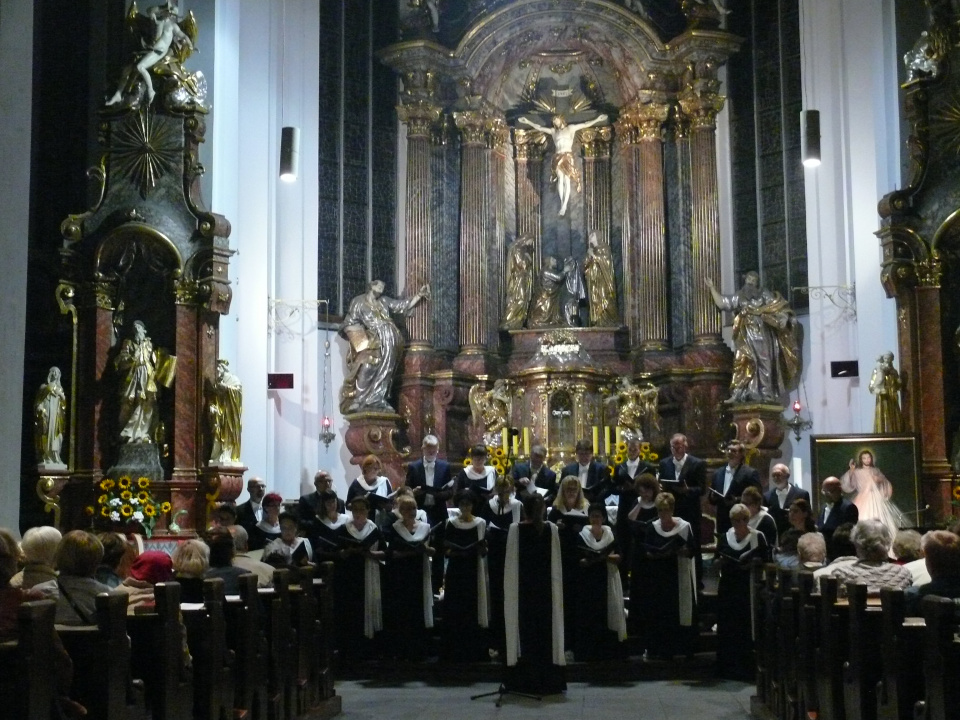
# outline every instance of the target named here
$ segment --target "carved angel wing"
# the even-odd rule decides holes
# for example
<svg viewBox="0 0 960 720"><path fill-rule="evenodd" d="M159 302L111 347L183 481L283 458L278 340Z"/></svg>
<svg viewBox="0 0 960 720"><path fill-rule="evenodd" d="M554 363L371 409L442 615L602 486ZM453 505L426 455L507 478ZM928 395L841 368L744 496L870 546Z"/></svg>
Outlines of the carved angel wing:
<svg viewBox="0 0 960 720"><path fill-rule="evenodd" d="M485 398L486 393L482 385L478 383L472 386L468 393L468 399L471 411L472 421L475 427L480 428L484 427L483 418L483 412L486 405Z"/></svg>
<svg viewBox="0 0 960 720"><path fill-rule="evenodd" d="M197 21L192 10L187 15L178 25L183 33L190 39L191 46L181 42L176 44L172 52L178 61L182 64L188 59L196 47L199 32Z"/></svg>

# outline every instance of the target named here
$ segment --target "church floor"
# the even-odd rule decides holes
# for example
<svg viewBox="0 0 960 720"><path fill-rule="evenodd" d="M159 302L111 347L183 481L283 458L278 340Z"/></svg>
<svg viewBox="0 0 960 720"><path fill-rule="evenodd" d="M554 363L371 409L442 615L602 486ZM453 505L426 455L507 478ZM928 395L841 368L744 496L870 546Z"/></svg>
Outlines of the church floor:
<svg viewBox="0 0 960 720"><path fill-rule="evenodd" d="M445 684L441 686L415 681L393 684L360 680L337 682L337 691L342 697L342 720L445 720L451 717L468 720L504 717L567 720L603 717L613 720L632 718L647 720L695 720L700 717L715 720L744 720L749 718L749 701L755 686L737 682L708 679L684 679L680 680L648 680L598 683L570 682L564 695L548 696L541 702L517 697L505 696L502 708L496 708L496 696L470 701L470 695L496 690L496 683L478 683L458 685Z"/></svg>

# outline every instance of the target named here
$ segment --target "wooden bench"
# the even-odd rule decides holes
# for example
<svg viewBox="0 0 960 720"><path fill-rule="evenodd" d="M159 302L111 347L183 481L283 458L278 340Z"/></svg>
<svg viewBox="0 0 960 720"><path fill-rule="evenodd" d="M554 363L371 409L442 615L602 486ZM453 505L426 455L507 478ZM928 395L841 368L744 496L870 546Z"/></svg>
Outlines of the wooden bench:
<svg viewBox="0 0 960 720"><path fill-rule="evenodd" d="M192 659L194 692L193 713L194 720L225 720L233 716L233 654L227 646L224 610L223 580L219 578L203 580L203 603L182 603L181 609Z"/></svg>
<svg viewBox="0 0 960 720"><path fill-rule="evenodd" d="M264 616L257 588L257 576L250 574L239 577L239 597L228 600L225 606L225 619L227 631L227 645L234 654L234 720L264 720L268 717L267 708L267 675L265 671L269 663L269 651L263 625Z"/></svg>
<svg viewBox="0 0 960 720"><path fill-rule="evenodd" d="M925 678L925 688L924 699L917 702L915 709L915 720L955 720L960 710L960 639L957 634L960 627L957 618L958 605L954 600L929 595L920 602L926 628L923 639L923 670Z"/></svg>
<svg viewBox="0 0 960 720"><path fill-rule="evenodd" d="M0 703L4 716L21 720L49 720L56 695L54 665L54 621L57 602L50 600L40 600L22 603L18 610L17 639L0 643Z"/></svg>
<svg viewBox="0 0 960 720"><path fill-rule="evenodd" d="M820 594L818 618L818 642L816 654L815 670L818 704L818 720L845 720L842 677L843 663L846 657L847 635L847 606L838 604L838 582L836 578L825 576L820 579Z"/></svg>
<svg viewBox="0 0 960 720"><path fill-rule="evenodd" d="M846 659L843 664L844 706L847 720L877 720L877 686L882 676L882 607L867 604L868 587L863 584L847 583L848 617L848 639Z"/></svg>
<svg viewBox="0 0 960 720"><path fill-rule="evenodd" d="M922 618L907 618L905 614L905 597L902 590L884 587L881 591L881 646L882 676L877 689L877 720L912 720L915 703L922 699L924 694L922 651L925 622Z"/></svg>

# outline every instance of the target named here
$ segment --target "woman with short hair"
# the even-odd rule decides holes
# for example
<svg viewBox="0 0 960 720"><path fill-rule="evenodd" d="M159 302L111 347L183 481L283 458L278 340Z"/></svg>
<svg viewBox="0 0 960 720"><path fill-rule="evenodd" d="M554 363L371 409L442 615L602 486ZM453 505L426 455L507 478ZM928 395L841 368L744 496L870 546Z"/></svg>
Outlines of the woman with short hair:
<svg viewBox="0 0 960 720"><path fill-rule="evenodd" d="M763 533L769 551L778 546L778 535L777 524L773 517L762 504L763 498L761 492L756 487L748 486L741 495L741 503L745 505L751 513L748 522L749 527Z"/></svg>
<svg viewBox="0 0 960 720"><path fill-rule="evenodd" d="M181 602L196 603L203 603L203 579L210 566L209 561L209 547L202 540L191 539L178 544L172 555L172 562L174 573L174 580L181 585Z"/></svg>
<svg viewBox="0 0 960 720"><path fill-rule="evenodd" d="M91 533L81 530L74 530L63 536L57 552L56 565L58 572L57 585L59 593L56 620L57 624L72 625L96 625L96 610L95 599L98 594L111 592L111 588L97 581L94 577L103 556L103 547L99 539Z"/></svg>
<svg viewBox="0 0 960 720"><path fill-rule="evenodd" d="M387 637L385 648L389 656L406 660L422 660L426 655L427 632L433 625L433 596L431 576L431 558L435 552L430 543L430 525L417 519L417 503L411 494L399 497L396 509L401 517L385 530L386 558L384 569L385 594L391 599L384 609L384 621Z"/></svg>
<svg viewBox="0 0 960 720"><path fill-rule="evenodd" d="M23 570L15 574L10 582L11 587L34 588L45 597L57 598L58 592L56 583L57 575L55 568L56 556L62 538L61 531L51 526L41 526L28 529L24 534L20 546L24 564Z"/></svg>
<svg viewBox="0 0 960 720"><path fill-rule="evenodd" d="M262 519L254 526L249 538L249 545L252 550L263 550L266 545L280 536L281 530L279 520L283 500L281 495L271 491L263 497L261 504L263 515Z"/></svg>
<svg viewBox="0 0 960 720"><path fill-rule="evenodd" d="M549 520L556 524L559 536L563 569L563 583L565 642L565 650L572 650L577 619L576 612L576 600L578 589L578 564L580 557L578 549L578 539L581 531L588 523L587 509L589 505L584 496L583 489L577 476L569 475L562 479L557 496L548 516Z"/></svg>
<svg viewBox="0 0 960 720"><path fill-rule="evenodd" d="M578 550L579 556L577 578L579 590L576 596L576 623L574 635L574 654L577 661L611 660L623 657L626 637L626 621L621 580L618 567L621 560L612 529L604 523L605 515L603 503L592 503L588 509L589 524L582 529L578 538Z"/></svg>
<svg viewBox="0 0 960 720"><path fill-rule="evenodd" d="M838 566L832 570L831 575L839 580L839 595L846 595L846 583L853 582L868 585L868 594L879 595L880 588L887 587L903 589L913 585L913 577L910 571L901 565L888 561L893 538L893 533L883 521L873 518L859 521L854 527L850 537L856 551L857 558L855 562Z"/></svg>
<svg viewBox="0 0 960 720"><path fill-rule="evenodd" d="M489 645L488 630L490 617L489 596L489 582L486 558L487 552L487 526L483 519L474 515L474 508L477 502L474 492L467 488L456 491L454 501L459 509L459 516L451 518L445 524L443 534L443 551L447 560L443 600L443 631L441 635L441 658L455 662L473 662L487 659Z"/></svg>
<svg viewBox="0 0 960 720"><path fill-rule="evenodd" d="M352 498L348 506L352 514L351 519L340 526L338 538L339 556L336 562L334 590L336 618L336 641L341 660L348 663L370 656L372 642L376 634L382 630L382 615L380 561L384 556L380 546L382 535L375 523L369 518L370 504L365 496L359 495Z"/></svg>
<svg viewBox="0 0 960 720"><path fill-rule="evenodd" d="M519 522L522 517L522 502L513 495L514 483L512 476L505 475L497 478L495 488L496 496L481 504L481 516L486 522L487 559L490 594L490 641L492 649L498 654L504 653L503 576L507 536L510 525Z"/></svg>
<svg viewBox="0 0 960 720"><path fill-rule="evenodd" d="M487 446L481 444L472 445L469 453L470 461L457 475L455 479L456 488L470 489L478 499L478 505L475 509L476 513L480 509L479 500L494 497L497 474L495 467L487 464L488 454Z"/></svg>

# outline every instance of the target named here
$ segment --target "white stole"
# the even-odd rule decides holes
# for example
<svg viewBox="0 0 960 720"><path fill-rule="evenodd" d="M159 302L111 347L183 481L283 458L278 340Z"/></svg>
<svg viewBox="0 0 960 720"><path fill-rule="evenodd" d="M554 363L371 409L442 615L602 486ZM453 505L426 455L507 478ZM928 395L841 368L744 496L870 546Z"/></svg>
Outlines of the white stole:
<svg viewBox="0 0 960 720"><path fill-rule="evenodd" d="M422 552L422 602L425 628L433 628L433 595L431 577L432 564L428 553ZM407 529L402 520L397 520L392 526L399 536L407 542L412 543L416 542L420 543L425 542L430 532L430 528L428 524L418 521L412 533Z"/></svg>
<svg viewBox="0 0 960 720"><path fill-rule="evenodd" d="M680 626L689 627L693 622L693 607L696 603L696 594L694 590L696 586L695 565L692 558L677 555ZM669 531L664 530L659 519L653 522L653 527L661 537L670 537L678 535L687 540L691 537L690 524L681 518L674 518L674 528Z"/></svg>
<svg viewBox="0 0 960 720"><path fill-rule="evenodd" d="M756 549L759 545L759 540L760 534L758 530L750 528L743 541L737 541L734 528L732 527L725 532L725 538L730 548L739 551L745 549L749 544L750 550ZM751 608L750 616L751 618L751 638L756 640L755 615L755 593L751 584L750 600Z"/></svg>
<svg viewBox="0 0 960 720"><path fill-rule="evenodd" d="M502 505L498 497L494 497L488 501L488 505L491 511L494 515L504 515L510 512L511 518L511 524L519 522L521 518L522 503L512 497L506 505Z"/></svg>
<svg viewBox="0 0 960 720"><path fill-rule="evenodd" d="M478 626L485 628L489 627L489 581L486 556L478 554L477 571L477 608ZM478 542L482 542L485 537L486 521L476 516L468 523L458 518L451 518L448 522L458 529L469 530L478 527Z"/></svg>
<svg viewBox="0 0 960 720"><path fill-rule="evenodd" d="M626 620L621 579L618 567L604 558L604 563L607 569L607 625L608 629L617 633L619 641L623 642L627 638ZM602 528L602 535L599 540L595 539L589 525L582 528L580 535L589 549L598 552L604 549L614 542L613 530L605 524Z"/></svg>
<svg viewBox="0 0 960 720"><path fill-rule="evenodd" d="M484 466L484 473L477 473L471 466L467 466L464 471L468 479L474 481L485 480L485 488L487 492L491 491L494 489L496 478L496 472L494 466Z"/></svg>
<svg viewBox="0 0 960 720"><path fill-rule="evenodd" d="M365 558L364 612L364 633L367 638L373 638L376 631L382 630L382 609L381 598L380 569L378 561L368 554ZM361 542L376 528L376 524L368 519L362 530L358 530L352 522L346 525L347 532L355 539ZM375 550L379 543L375 543L370 549Z"/></svg>

